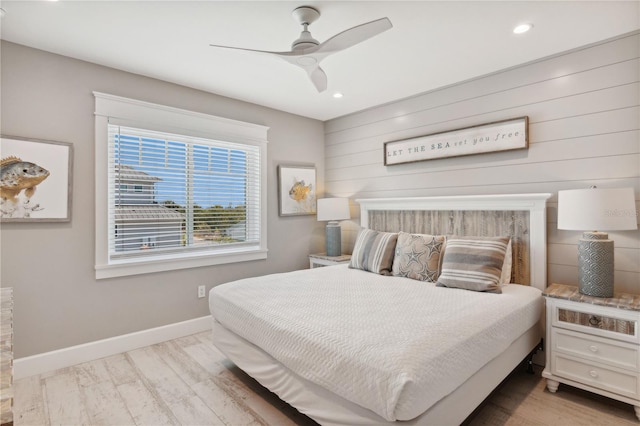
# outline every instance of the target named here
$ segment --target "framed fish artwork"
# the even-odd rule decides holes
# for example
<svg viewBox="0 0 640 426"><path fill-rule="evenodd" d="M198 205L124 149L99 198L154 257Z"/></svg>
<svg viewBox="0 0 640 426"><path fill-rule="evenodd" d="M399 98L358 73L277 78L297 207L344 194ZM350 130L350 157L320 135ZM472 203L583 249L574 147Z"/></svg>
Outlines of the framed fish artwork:
<svg viewBox="0 0 640 426"><path fill-rule="evenodd" d="M279 216L311 215L316 214L316 203L317 199L316 182L316 170L314 166L278 165L278 187L279 209Z"/></svg>
<svg viewBox="0 0 640 426"><path fill-rule="evenodd" d="M0 222L68 222L71 218L72 172L73 160L73 146L69 143L24 138L9 136L0 136Z"/></svg>

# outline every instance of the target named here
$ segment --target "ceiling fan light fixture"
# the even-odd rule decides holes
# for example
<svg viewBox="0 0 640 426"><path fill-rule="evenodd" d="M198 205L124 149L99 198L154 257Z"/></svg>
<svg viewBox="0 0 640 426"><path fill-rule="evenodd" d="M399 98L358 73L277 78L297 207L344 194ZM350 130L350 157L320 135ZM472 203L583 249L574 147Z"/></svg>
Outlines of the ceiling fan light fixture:
<svg viewBox="0 0 640 426"><path fill-rule="evenodd" d="M517 25L513 30L513 33L516 34L522 34L527 32L533 28L533 24L528 23L524 23L524 24Z"/></svg>
<svg viewBox="0 0 640 426"><path fill-rule="evenodd" d="M307 66L312 66L316 64L317 64L317 60L314 57L310 56L303 56L296 59L296 63L304 67Z"/></svg>

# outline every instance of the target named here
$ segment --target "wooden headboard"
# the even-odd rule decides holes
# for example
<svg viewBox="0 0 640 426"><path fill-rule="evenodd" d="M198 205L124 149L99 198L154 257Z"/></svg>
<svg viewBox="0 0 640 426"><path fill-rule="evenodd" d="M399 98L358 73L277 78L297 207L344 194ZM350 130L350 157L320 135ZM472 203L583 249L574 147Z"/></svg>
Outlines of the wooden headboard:
<svg viewBox="0 0 640 426"><path fill-rule="evenodd" d="M513 257L512 276L513 282L531 285L542 290L546 288L547 281L546 262L546 200L552 196L548 192L535 194L517 194L398 198L356 199L361 208L361 226L382 231L419 233L466 236L496 236L509 235L512 239Z"/></svg>

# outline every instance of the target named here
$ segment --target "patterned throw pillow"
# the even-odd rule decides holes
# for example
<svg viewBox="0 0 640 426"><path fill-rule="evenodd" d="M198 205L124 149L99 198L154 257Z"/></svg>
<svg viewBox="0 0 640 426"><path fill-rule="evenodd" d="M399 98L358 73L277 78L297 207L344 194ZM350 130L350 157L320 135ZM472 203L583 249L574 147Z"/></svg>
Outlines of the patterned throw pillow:
<svg viewBox="0 0 640 426"><path fill-rule="evenodd" d="M349 266L350 268L373 272L383 275L391 275L391 272L397 238L397 234L377 231L369 229L362 229L357 237Z"/></svg>
<svg viewBox="0 0 640 426"><path fill-rule="evenodd" d="M394 276L405 277L422 281L436 282L440 274L440 266L441 254L445 237L422 234L412 234L399 231L396 247L392 270Z"/></svg>
<svg viewBox="0 0 640 426"><path fill-rule="evenodd" d="M501 274L508 243L510 237L461 237L448 239L446 246L442 264L442 271L436 286L496 293L501 293L500 284Z"/></svg>

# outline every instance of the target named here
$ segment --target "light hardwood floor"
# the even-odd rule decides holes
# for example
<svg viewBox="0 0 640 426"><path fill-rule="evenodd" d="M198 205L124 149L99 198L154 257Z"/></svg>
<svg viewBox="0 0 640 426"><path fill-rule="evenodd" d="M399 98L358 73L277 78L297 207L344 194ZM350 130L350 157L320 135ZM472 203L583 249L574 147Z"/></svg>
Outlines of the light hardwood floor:
<svg viewBox="0 0 640 426"><path fill-rule="evenodd" d="M232 364L213 346L209 331L143 348L48 373L19 380L14 383L14 421L16 425L225 425L231 426L250 425L316 425L313 421L281 401ZM526 374L523 369L517 369L464 424L469 425L638 425L631 406L562 385L556 395L546 391L538 368L535 375Z"/></svg>

